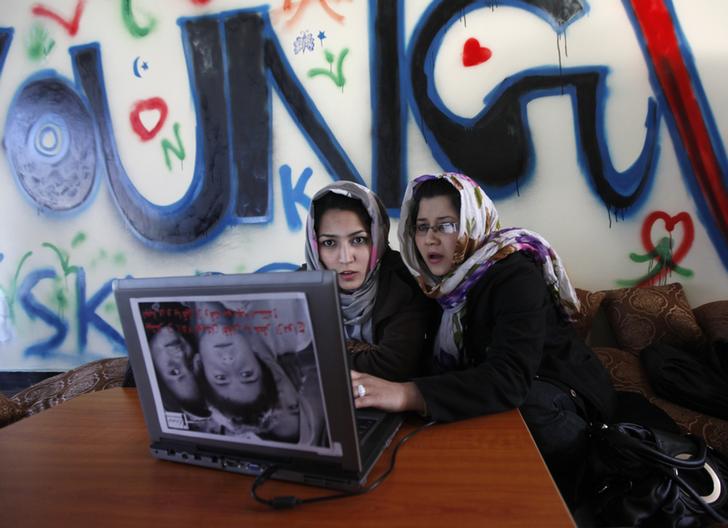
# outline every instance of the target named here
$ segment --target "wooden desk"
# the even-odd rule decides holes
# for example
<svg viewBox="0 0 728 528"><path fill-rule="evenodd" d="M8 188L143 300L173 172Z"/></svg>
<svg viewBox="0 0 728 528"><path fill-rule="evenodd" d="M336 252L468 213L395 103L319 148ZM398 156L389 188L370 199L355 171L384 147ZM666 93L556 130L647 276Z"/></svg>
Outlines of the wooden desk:
<svg viewBox="0 0 728 528"><path fill-rule="evenodd" d="M191 526L284 527L354 527L381 528L386 526L427 527L454 523L457 528L492 526L574 526L571 518L518 412L514 411L452 424L435 426L416 435L399 451L396 468L387 481L370 494L328 502L300 506L292 510L274 511L255 502L250 496L251 477L156 460L148 452L148 439L135 389L112 389L81 396L0 430L0 524L4 527L78 526L171 527ZM261 489L262 496L293 494L303 498L330 492L321 489L269 480ZM377 476L389 458L389 448L373 472ZM417 424L409 423L399 436Z"/></svg>

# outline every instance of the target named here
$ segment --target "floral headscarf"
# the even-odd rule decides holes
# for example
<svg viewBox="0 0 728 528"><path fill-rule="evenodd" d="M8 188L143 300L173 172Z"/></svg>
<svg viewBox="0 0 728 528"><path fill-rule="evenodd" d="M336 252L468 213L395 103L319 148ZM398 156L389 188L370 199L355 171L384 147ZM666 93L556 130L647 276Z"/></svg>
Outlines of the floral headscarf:
<svg viewBox="0 0 728 528"><path fill-rule="evenodd" d="M390 223L389 218L381 201L374 193L367 188L354 182L338 181L324 187L315 194L312 200L306 224L306 260L307 268L313 270L325 269L319 258L318 244L314 223L314 210L317 200L330 192L342 195L361 202L371 218L371 253L366 277L361 286L353 292L340 292L340 302L342 309L346 334L347 338L365 341L373 344L372 315L377 292L379 265L381 259L388 247L388 239Z"/></svg>
<svg viewBox="0 0 728 528"><path fill-rule="evenodd" d="M500 229L498 213L490 199L478 185L467 176L455 173L445 173L437 175L423 175L408 183L402 206L398 234L403 260L426 295L437 300L444 310L434 349L436 364L445 370L461 367L463 363L463 339L467 292L493 264L515 252L525 252L539 264L548 288L567 321L573 320L579 309L579 301L559 257L547 241L535 232L519 228ZM454 258L454 268L445 277L436 277L431 274L419 254L409 227L414 191L420 183L434 179L445 179L457 189L461 198L460 218Z"/></svg>

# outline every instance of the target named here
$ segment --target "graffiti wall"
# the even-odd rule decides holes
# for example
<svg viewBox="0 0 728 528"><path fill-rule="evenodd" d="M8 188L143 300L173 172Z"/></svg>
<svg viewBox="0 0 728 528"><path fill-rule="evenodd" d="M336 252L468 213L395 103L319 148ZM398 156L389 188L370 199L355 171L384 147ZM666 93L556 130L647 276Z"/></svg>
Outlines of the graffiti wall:
<svg viewBox="0 0 728 528"><path fill-rule="evenodd" d="M406 182L420 173L451 170L467 173L481 183L498 205L503 223L540 231L561 252L575 285L591 290L682 281L692 305L728 297L728 98L722 85L728 65L728 3L718 0L276 0L266 4L244 0L42 0L4 4L0 25L0 370L66 369L87 361L125 353L111 288L116 277L290 270L304 260L304 222L311 195L321 186L338 178L363 183L379 193L395 219Z"/></svg>

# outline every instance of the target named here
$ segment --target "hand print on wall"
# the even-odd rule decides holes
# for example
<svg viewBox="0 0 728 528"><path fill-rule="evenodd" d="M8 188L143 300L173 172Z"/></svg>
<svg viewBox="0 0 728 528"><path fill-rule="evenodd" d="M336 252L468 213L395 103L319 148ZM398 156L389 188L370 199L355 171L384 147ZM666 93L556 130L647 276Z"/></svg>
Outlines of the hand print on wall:
<svg viewBox="0 0 728 528"><path fill-rule="evenodd" d="M31 60L36 61L46 58L54 48L56 41L52 38L51 38L47 30L40 24L36 24L31 28L26 47L28 56Z"/></svg>

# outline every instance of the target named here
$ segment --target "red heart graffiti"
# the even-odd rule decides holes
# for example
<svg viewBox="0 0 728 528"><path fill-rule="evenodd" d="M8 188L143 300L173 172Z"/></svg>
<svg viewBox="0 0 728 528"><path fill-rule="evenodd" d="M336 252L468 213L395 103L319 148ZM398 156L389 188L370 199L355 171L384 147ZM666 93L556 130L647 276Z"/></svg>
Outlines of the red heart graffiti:
<svg viewBox="0 0 728 528"><path fill-rule="evenodd" d="M464 43L462 54L462 61L464 66L467 67L475 66L485 62L491 58L492 52L489 48L481 46L479 42L476 38L470 38Z"/></svg>
<svg viewBox="0 0 728 528"><path fill-rule="evenodd" d="M683 211L672 217L663 211L654 211L647 216L644 222L641 235L644 248L651 254L655 249L651 235L654 224L660 219L664 222L666 230L671 233L678 223L683 223L684 236L680 245L672 256L672 262L677 265L687 253L691 247L694 240L694 227L693 222L689 214Z"/></svg>
<svg viewBox="0 0 728 528"><path fill-rule="evenodd" d="M70 36L75 36L79 28L79 25L84 6L84 0L79 0L76 6L73 18L69 21L63 18L55 12L40 4L33 5L32 13L37 16L44 16L50 18L55 21L63 27L64 27Z"/></svg>
<svg viewBox="0 0 728 528"><path fill-rule="evenodd" d="M139 101L135 103L130 114L130 120L133 131L139 136L142 141L147 141L153 138L160 131L166 120L168 112L168 107L164 100L159 97L155 97L148 99ZM150 130L143 124L140 118L140 114L145 111L152 111L154 110L159 111L159 116L156 125Z"/></svg>

